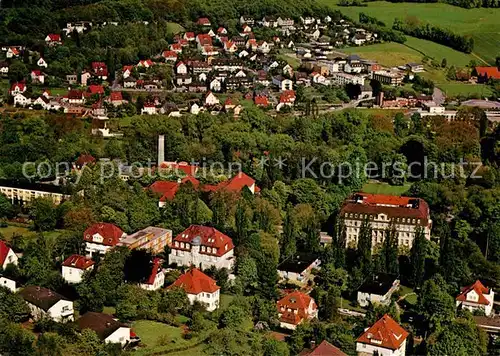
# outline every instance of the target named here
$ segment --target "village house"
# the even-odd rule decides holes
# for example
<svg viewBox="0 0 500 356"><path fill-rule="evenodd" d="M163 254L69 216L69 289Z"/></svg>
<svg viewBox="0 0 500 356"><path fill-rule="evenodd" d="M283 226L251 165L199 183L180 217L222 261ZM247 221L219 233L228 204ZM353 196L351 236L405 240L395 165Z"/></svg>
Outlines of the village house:
<svg viewBox="0 0 500 356"><path fill-rule="evenodd" d="M175 288L175 287L183 289L186 293L191 304L192 304L196 301L202 303L206 306L206 310L211 312L215 310L219 307L220 295L220 287L216 285L216 281L202 272L197 268L191 268L180 276L169 288Z"/></svg>
<svg viewBox="0 0 500 356"><path fill-rule="evenodd" d="M47 62L41 57L37 60L37 66L40 67L47 68L48 66Z"/></svg>
<svg viewBox="0 0 500 356"><path fill-rule="evenodd" d="M239 20L240 24L247 24L253 26L255 22L254 18L250 16L241 16Z"/></svg>
<svg viewBox="0 0 500 356"><path fill-rule="evenodd" d="M57 293L46 288L37 286L27 286L18 293L24 299L31 311L31 314L34 320L38 320L44 317L49 318L57 322L72 321L74 317L73 303Z"/></svg>
<svg viewBox="0 0 500 356"><path fill-rule="evenodd" d="M26 96L23 94L19 93L14 96L13 101L14 106L19 107L25 107L31 104L31 99Z"/></svg>
<svg viewBox="0 0 500 356"><path fill-rule="evenodd" d="M154 258L152 265L152 269L150 274L147 280L139 284L140 288L150 291L157 290L163 288L165 280L165 273L162 267L162 260L158 258Z"/></svg>
<svg viewBox="0 0 500 356"><path fill-rule="evenodd" d="M321 262L317 255L309 253L299 253L295 255L288 258L281 263L278 267L278 273L281 278L285 280L297 283L304 283L308 281L311 277L311 273L313 269L318 269L321 263Z"/></svg>
<svg viewBox="0 0 500 356"><path fill-rule="evenodd" d="M16 82L12 84L10 90L10 95L15 96L15 95L24 93L27 89L26 84L23 82Z"/></svg>
<svg viewBox="0 0 500 356"><path fill-rule="evenodd" d="M370 327L366 329L362 335L356 340L356 350L359 356L367 356L377 354L387 356L404 356L406 353L406 343L409 333L404 329L386 313L383 317Z"/></svg>
<svg viewBox="0 0 500 356"><path fill-rule="evenodd" d="M346 246L357 246L358 238L362 223L365 219L369 219L372 229L372 246L382 243L390 226L394 226L396 230L396 237L398 242L398 246L404 246L411 248L417 229L422 227L425 238L430 239L430 234L432 222L428 205L423 199L400 196L393 196L377 194L356 193L345 201L341 209L340 216L344 223L346 228Z"/></svg>
<svg viewBox="0 0 500 356"><path fill-rule="evenodd" d="M395 86L403 85L404 73L398 71L388 70L379 70L381 71L376 71L372 73L372 79L376 80L383 84Z"/></svg>
<svg viewBox="0 0 500 356"><path fill-rule="evenodd" d="M202 269L206 269L211 267L232 269L234 265L234 246L231 238L212 227L197 225L192 225L177 236L176 236L171 247L171 252L169 256L169 262L184 266L198 266Z"/></svg>
<svg viewBox="0 0 500 356"><path fill-rule="evenodd" d="M156 115L157 113L157 109L154 103L145 103L142 109L141 110L141 115Z"/></svg>
<svg viewBox="0 0 500 356"><path fill-rule="evenodd" d="M48 34L45 39L46 44L49 46L53 46L62 44L62 42L60 34Z"/></svg>
<svg viewBox="0 0 500 356"><path fill-rule="evenodd" d="M92 312L87 312L76 321L79 330L82 331L86 329L93 330L101 341L105 343L117 344L121 344L122 347L126 346L130 341L132 333L130 327L114 319L111 315L102 313Z"/></svg>
<svg viewBox="0 0 500 356"><path fill-rule="evenodd" d="M87 228L84 232L83 236L84 241L86 245L85 249L87 254L91 257L96 254L104 255L108 251L119 243L120 239L124 238L126 235L120 228L113 224L109 223L96 223Z"/></svg>
<svg viewBox="0 0 500 356"><path fill-rule="evenodd" d="M82 85L82 86L86 86L88 82L88 80L92 77L91 73L87 71L83 71L80 77L80 81Z"/></svg>
<svg viewBox="0 0 500 356"><path fill-rule="evenodd" d="M204 101L205 106L212 106L220 104L220 102L218 98L211 92L210 91L206 93Z"/></svg>
<svg viewBox="0 0 500 356"><path fill-rule="evenodd" d="M57 186L46 184L31 183L8 181L0 181L0 193L4 195L14 204L22 206L30 203L33 199L40 198L44 198L51 199L56 206L65 200L71 196L63 193L63 189L59 186Z"/></svg>
<svg viewBox="0 0 500 356"><path fill-rule="evenodd" d="M116 107L123 105L123 104L127 103L127 101L123 99L122 93L118 91L114 91L116 92L111 92L109 97L106 100L108 103Z"/></svg>
<svg viewBox="0 0 500 356"><path fill-rule="evenodd" d="M77 84L78 80L78 76L75 74L68 74L70 75L66 75L66 80L69 85L72 85Z"/></svg>
<svg viewBox="0 0 500 356"><path fill-rule="evenodd" d="M307 320L310 320L316 318L318 314L318 308L313 298L303 292L295 291L280 299L277 303L277 307L278 315L281 327L286 329L295 330L298 325Z"/></svg>
<svg viewBox="0 0 500 356"><path fill-rule="evenodd" d="M18 266L18 258L16 254L13 251L5 242L0 240L0 265L4 271L9 264L10 264Z"/></svg>
<svg viewBox="0 0 500 356"><path fill-rule="evenodd" d="M295 92L292 90L286 90L280 94L279 102L277 106L276 105L276 110L279 111L284 107L289 106L287 107L291 107L294 105L296 97Z"/></svg>
<svg viewBox="0 0 500 356"><path fill-rule="evenodd" d="M153 254L159 254L163 252L166 246L170 246L172 241L172 230L157 227L149 226L132 234L122 237L116 245L119 246L125 246L132 250L133 249L144 249L149 251Z"/></svg>
<svg viewBox="0 0 500 356"><path fill-rule="evenodd" d="M313 350L305 350L301 351L300 355L303 356L347 356L347 354L346 354L336 347L331 344L328 341L324 340L316 347L313 347Z"/></svg>
<svg viewBox="0 0 500 356"><path fill-rule="evenodd" d="M292 90L293 88L293 84L292 80L279 75L272 77L272 84L277 86L280 92L281 91L285 91Z"/></svg>
<svg viewBox="0 0 500 356"><path fill-rule="evenodd" d="M257 95L254 99L254 104L259 107L268 107L269 105L268 99L266 96L262 96Z"/></svg>
<svg viewBox="0 0 500 356"><path fill-rule="evenodd" d="M206 27L210 27L211 25L211 23L209 19L205 17L201 18L200 17L196 23L198 25Z"/></svg>
<svg viewBox="0 0 500 356"><path fill-rule="evenodd" d="M380 273L382 274L376 274L366 279L358 290L357 297L358 304L363 307L366 307L370 304L378 303L384 305L390 305L392 294L399 289L400 283L396 276Z"/></svg>
<svg viewBox="0 0 500 356"><path fill-rule="evenodd" d="M20 50L15 47L9 47L6 53L6 58L14 58L19 56L20 54Z"/></svg>
<svg viewBox="0 0 500 356"><path fill-rule="evenodd" d="M483 310L486 316L490 316L493 312L494 297L494 293L492 289L485 287L478 279L474 283L461 289L461 293L456 297L456 306L468 310L472 313L477 310Z"/></svg>
<svg viewBox="0 0 500 356"><path fill-rule="evenodd" d="M187 32L183 35L183 39L185 39L187 41L192 42L190 41L195 41L195 33L193 32Z"/></svg>
<svg viewBox="0 0 500 356"><path fill-rule="evenodd" d="M70 90L67 95L67 99L69 104L71 104L82 105L85 101L85 96L83 91L74 89L76 90Z"/></svg>
<svg viewBox="0 0 500 356"><path fill-rule="evenodd" d="M9 72L9 63L4 61L5 62L0 62L0 73L2 76L6 76Z"/></svg>
<svg viewBox="0 0 500 356"><path fill-rule="evenodd" d="M292 18L286 17L278 17L277 19L277 23L279 27L289 27L294 26L294 21Z"/></svg>
<svg viewBox="0 0 500 356"><path fill-rule="evenodd" d="M497 67L484 67L478 66L476 67L475 67L473 72L477 77L478 84L479 83L487 83L490 79L499 80L500 80L500 69Z"/></svg>
<svg viewBox="0 0 500 356"><path fill-rule="evenodd" d="M8 289L12 292L14 293L17 292L16 282L14 279L4 276L0 275L0 287L3 287Z"/></svg>
<svg viewBox="0 0 500 356"><path fill-rule="evenodd" d="M355 75L350 74L341 72L337 72L335 73L331 73L331 77L330 78L332 82L333 83L338 86L344 86L348 84L360 85L364 85L365 81L365 79L363 76Z"/></svg>
<svg viewBox="0 0 500 356"><path fill-rule="evenodd" d="M62 267L62 278L67 282L72 284L75 283L80 283L82 280L83 274L87 271L93 270L95 264L93 260L84 256L75 254L70 256L63 262Z"/></svg>
<svg viewBox="0 0 500 356"><path fill-rule="evenodd" d="M30 75L33 84L44 84L45 79L45 75L39 70L32 70Z"/></svg>
<svg viewBox="0 0 500 356"><path fill-rule="evenodd" d="M178 57L176 52L174 51L167 50L162 52L162 56L165 60L166 62L170 62L174 63L176 62Z"/></svg>
<svg viewBox="0 0 500 356"><path fill-rule="evenodd" d="M261 20L261 23L263 27L274 28L278 26L278 22L277 21L274 17L266 16Z"/></svg>

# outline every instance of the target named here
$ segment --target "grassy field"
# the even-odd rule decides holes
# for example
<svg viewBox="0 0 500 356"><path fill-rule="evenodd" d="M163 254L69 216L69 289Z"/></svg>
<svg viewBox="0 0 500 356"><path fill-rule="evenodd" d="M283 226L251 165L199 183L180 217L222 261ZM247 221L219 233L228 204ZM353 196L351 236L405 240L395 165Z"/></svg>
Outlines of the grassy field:
<svg viewBox="0 0 500 356"><path fill-rule="evenodd" d="M365 46L355 47L348 47L341 50L343 52L350 54L357 54L364 58L374 60L383 65L390 67L401 65L411 62L421 62L423 57L422 54L410 48L398 43L391 42L387 43L382 43Z"/></svg>
<svg viewBox="0 0 500 356"><path fill-rule="evenodd" d="M278 59L285 61L289 64L295 69L296 69L301 66L301 62L291 51L281 50L280 49L280 53L277 56Z"/></svg>
<svg viewBox="0 0 500 356"><path fill-rule="evenodd" d="M405 295L409 295L404 299L409 303L415 305L416 305L418 300L418 296L415 294L411 294L415 292L414 291L412 288L401 285L399 292L402 296Z"/></svg>
<svg viewBox="0 0 500 356"><path fill-rule="evenodd" d="M172 22L169 22L167 25L168 30L172 33L175 34L182 32L186 31L185 30L180 24Z"/></svg>
<svg viewBox="0 0 500 356"><path fill-rule="evenodd" d="M133 322L132 327L134 331L140 338L145 347L139 349L134 355L146 355L158 352L166 352L169 350L192 345L194 346L201 339L194 337L189 340L183 339L183 329L180 327L175 327L165 324L153 321L143 320ZM191 349L183 352L193 352L194 349ZM181 352L179 355L183 355Z"/></svg>
<svg viewBox="0 0 500 356"><path fill-rule="evenodd" d="M7 241L11 240L14 235L19 235L31 237L35 237L37 233L31 230L27 227L14 225L10 225L6 227L0 228L0 233ZM55 239L59 237L65 230L53 230L55 231L44 232L43 235L48 239Z"/></svg>
<svg viewBox="0 0 500 356"><path fill-rule="evenodd" d="M422 21L445 28L447 28L457 33L465 35L472 35L475 43L474 50L474 54L480 58L494 65L495 58L498 54L498 49L500 46L500 27L499 23L500 9L489 8L467 9L441 3L393 3L377 1L378 2L367 2L367 7L343 7L337 6L337 0L317 0L321 3L328 5L337 10L339 10L345 15L355 20L358 20L359 13L363 12L384 22L386 26L391 27L395 18L415 17ZM410 40L411 44L416 45L420 47L416 40ZM452 57L446 59L451 63ZM426 42L420 42L424 47Z"/></svg>
<svg viewBox="0 0 500 356"><path fill-rule="evenodd" d="M478 85L463 83L441 83L437 85L440 89L444 91L447 96L452 96L472 94L478 94L482 97L489 96L493 94L489 86L483 85Z"/></svg>
<svg viewBox="0 0 500 356"><path fill-rule="evenodd" d="M375 194L398 195L402 195L409 190L412 185L408 183L402 186L393 186L385 183L373 182L369 182L364 185L362 189L363 192L371 194Z"/></svg>

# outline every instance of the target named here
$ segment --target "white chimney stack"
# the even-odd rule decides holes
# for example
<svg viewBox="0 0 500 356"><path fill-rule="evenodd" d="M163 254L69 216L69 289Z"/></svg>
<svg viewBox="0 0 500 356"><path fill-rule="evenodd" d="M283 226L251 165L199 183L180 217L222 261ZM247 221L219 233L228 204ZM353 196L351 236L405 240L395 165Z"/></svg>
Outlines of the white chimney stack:
<svg viewBox="0 0 500 356"><path fill-rule="evenodd" d="M164 161L165 139L164 135L159 135L158 140L158 167L162 166L161 165Z"/></svg>

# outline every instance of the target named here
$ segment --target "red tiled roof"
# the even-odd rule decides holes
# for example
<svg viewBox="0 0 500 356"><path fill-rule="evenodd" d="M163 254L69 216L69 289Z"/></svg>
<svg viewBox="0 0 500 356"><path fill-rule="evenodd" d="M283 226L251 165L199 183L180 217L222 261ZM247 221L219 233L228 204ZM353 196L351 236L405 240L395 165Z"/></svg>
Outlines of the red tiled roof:
<svg viewBox="0 0 500 356"><path fill-rule="evenodd" d="M43 75L42 74L41 70L32 70L32 75L39 76Z"/></svg>
<svg viewBox="0 0 500 356"><path fill-rule="evenodd" d="M163 57L166 58L177 58L177 56L176 52L168 50L165 50L162 54Z"/></svg>
<svg viewBox="0 0 500 356"><path fill-rule="evenodd" d="M82 99L83 97L83 92L80 90L70 90L67 95L68 99Z"/></svg>
<svg viewBox="0 0 500 356"><path fill-rule="evenodd" d="M88 89L88 91L92 94L104 94L104 89L102 85L90 85Z"/></svg>
<svg viewBox="0 0 500 356"><path fill-rule="evenodd" d="M202 25L206 25L210 24L210 20L207 18L199 18L197 22L197 23Z"/></svg>
<svg viewBox="0 0 500 356"><path fill-rule="evenodd" d="M133 66L131 65L126 65L128 66L123 66L123 72L127 71L127 70L131 72L133 70Z"/></svg>
<svg viewBox="0 0 500 356"><path fill-rule="evenodd" d="M283 91L280 95L280 103L286 103L293 102L295 99L295 91L291 90L285 90L287 91Z"/></svg>
<svg viewBox="0 0 500 356"><path fill-rule="evenodd" d="M206 185L201 188L207 191L213 191L224 190L232 192L240 192L245 186L250 187L255 184L255 180L247 175L243 172L239 172L236 176L226 181L221 182L216 185ZM255 185L255 192L259 192L260 188Z"/></svg>
<svg viewBox="0 0 500 356"><path fill-rule="evenodd" d="M316 309L316 304L314 300L308 295L298 291L294 291L281 299L277 302L277 308L279 313L282 314L280 318L281 321L292 324L297 325L304 319L309 318L308 309L312 300L313 304L313 308ZM288 311L289 308L292 311Z"/></svg>
<svg viewBox="0 0 500 356"><path fill-rule="evenodd" d="M185 35L186 38L190 39L194 39L195 37L195 33L193 32L186 32Z"/></svg>
<svg viewBox="0 0 500 356"><path fill-rule="evenodd" d="M154 258L153 262L152 271L148 279L145 283L150 285L154 284L156 277L158 273L161 269L161 265L162 261L160 258Z"/></svg>
<svg viewBox="0 0 500 356"><path fill-rule="evenodd" d="M345 202L340 214L349 213L377 214L382 213L387 214L390 218L397 217L424 219L421 224L426 224L430 214L428 205L423 199L400 196L396 196L377 194L355 193L352 198ZM362 201L358 202L354 199L362 197Z"/></svg>
<svg viewBox="0 0 500 356"><path fill-rule="evenodd" d="M174 238L174 242L182 242L192 244L195 238L199 238L199 242L201 246L209 247L217 250L214 252L204 252L200 250L200 253L205 254L209 254L218 256L222 256L234 248L234 246L231 238L212 227L197 225L191 225L191 226L179 234ZM180 249L180 247L173 247L173 249Z"/></svg>
<svg viewBox="0 0 500 356"><path fill-rule="evenodd" d="M224 27L223 27L219 27L217 31L219 34L227 31L226 30Z"/></svg>
<svg viewBox="0 0 500 356"><path fill-rule="evenodd" d="M478 74L479 75L484 77L496 79L500 79L500 71L498 67L476 67L475 69Z"/></svg>
<svg viewBox="0 0 500 356"><path fill-rule="evenodd" d="M115 246L119 241L123 234L123 232L120 228L113 224L109 223L101 223L103 222L94 224L86 229L84 233L84 240L86 241L93 242L93 235L98 234L103 237L102 244L108 246Z"/></svg>
<svg viewBox="0 0 500 356"><path fill-rule="evenodd" d="M96 263L91 259L80 255L74 254L69 257L64 261L62 265L67 267L71 267L80 269L85 270L90 267Z"/></svg>
<svg viewBox="0 0 500 356"><path fill-rule="evenodd" d="M177 162L179 163L173 162L162 162L160 167L163 168L168 168L174 170L179 170L183 172L185 174L189 176L194 176L196 173L199 167L195 165L190 165L186 162Z"/></svg>
<svg viewBox="0 0 500 356"><path fill-rule="evenodd" d="M102 76L107 76L108 72L108 70L106 64L103 62L92 62L91 66L95 74Z"/></svg>
<svg viewBox="0 0 500 356"><path fill-rule="evenodd" d="M254 99L254 101L255 105L260 106L268 106L269 104L268 100L266 96L256 96Z"/></svg>
<svg viewBox="0 0 500 356"><path fill-rule="evenodd" d="M48 36L51 42L52 41L57 42L61 41L61 36L58 34L48 34Z"/></svg>
<svg viewBox="0 0 500 356"><path fill-rule="evenodd" d="M19 55L20 51L16 48L14 47L10 47L10 51L11 50L13 54L18 55Z"/></svg>
<svg viewBox="0 0 500 356"><path fill-rule="evenodd" d="M309 356L347 356L347 354L346 354L336 347L331 344L327 341L323 340L313 351L306 355Z"/></svg>
<svg viewBox="0 0 500 356"><path fill-rule="evenodd" d="M194 187L199 187L199 181L193 177L189 176L182 179L181 183L169 181L157 181L150 185L149 188L154 193L161 195L160 200L162 202L169 200L174 200L176 193L179 188L181 184L188 182L188 181L192 183Z"/></svg>
<svg viewBox="0 0 500 356"><path fill-rule="evenodd" d="M122 93L120 92L111 92L110 95L110 100L113 101L121 101L123 100Z"/></svg>
<svg viewBox="0 0 500 356"><path fill-rule="evenodd" d="M84 164L93 163L97 160L91 155L87 154L81 154L77 159L75 162L76 165L80 167L84 165Z"/></svg>
<svg viewBox="0 0 500 356"><path fill-rule="evenodd" d="M216 281L211 278L196 268L193 268L188 271L179 277L169 288L175 287L179 287L185 290L186 293L196 295L203 292L208 293L213 293L220 289L220 287L216 285Z"/></svg>
<svg viewBox="0 0 500 356"><path fill-rule="evenodd" d="M489 288L485 287L479 280L476 280L473 284L462 288L460 294L456 298L457 301L480 304L485 305L489 305L490 303L484 295L485 294L489 294L490 292ZM478 296L478 301L476 302L472 302L474 301L467 300L467 294L471 292L473 290Z"/></svg>
<svg viewBox="0 0 500 356"><path fill-rule="evenodd" d="M409 333L404 329L386 313L385 315L363 333L357 340L357 342L393 350L397 350L406 339L408 337Z"/></svg>
<svg viewBox="0 0 500 356"><path fill-rule="evenodd" d="M10 249L10 247L6 245L7 244L3 241L0 241L0 266L4 266L2 265L4 264Z"/></svg>
<svg viewBox="0 0 500 356"><path fill-rule="evenodd" d="M19 90L23 91L24 90L26 86L25 87L25 83L21 82L16 82L11 85L11 91L14 91L16 87L16 85L19 89Z"/></svg>

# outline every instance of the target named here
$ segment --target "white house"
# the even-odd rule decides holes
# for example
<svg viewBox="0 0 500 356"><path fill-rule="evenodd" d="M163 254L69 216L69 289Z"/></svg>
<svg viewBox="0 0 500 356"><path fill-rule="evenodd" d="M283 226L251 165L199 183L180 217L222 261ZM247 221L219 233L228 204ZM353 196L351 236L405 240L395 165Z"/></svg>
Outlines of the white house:
<svg viewBox="0 0 500 356"><path fill-rule="evenodd" d="M206 269L210 267L233 269L234 263L234 246L231 238L212 227L197 225L192 225L174 238L169 257L169 262L185 266L189 266L193 265L202 269Z"/></svg>
<svg viewBox="0 0 500 356"><path fill-rule="evenodd" d="M298 325L307 320L310 320L317 317L318 313L318 308L313 298L302 292L298 291L294 291L278 301L277 306L278 315L281 327L288 329L295 330Z"/></svg>
<svg viewBox="0 0 500 356"><path fill-rule="evenodd" d="M476 310L483 310L486 316L490 316L493 310L494 298L494 291L490 288L485 287L478 279L473 284L462 288L461 292L456 298L456 306L462 308L467 309L472 312Z"/></svg>
<svg viewBox="0 0 500 356"><path fill-rule="evenodd" d="M194 103L191 107L190 109L190 113L194 115L198 115L200 111L200 108L198 104L196 103Z"/></svg>
<svg viewBox="0 0 500 356"><path fill-rule="evenodd" d="M220 287L215 283L217 282L196 268L191 268L191 269L179 277L169 288L173 288L175 287L182 288L186 293L191 304L192 304L196 301L203 303L206 307L206 311L213 311L219 307L220 294L219 293Z"/></svg>
<svg viewBox="0 0 500 356"><path fill-rule="evenodd" d="M280 75L276 76L275 75L272 79L272 84L276 85L279 89L281 91L285 91L294 89L293 88L293 84L292 80L284 77Z"/></svg>
<svg viewBox="0 0 500 356"><path fill-rule="evenodd" d="M406 340L409 334L406 330L401 327L397 322L392 319L389 315L386 314L369 328L367 328L361 336L356 340L356 350L359 355L366 356L376 354L382 356L405 356Z"/></svg>
<svg viewBox="0 0 500 356"><path fill-rule="evenodd" d="M77 320L78 329L81 331L85 329L93 330L102 341L106 343L121 344L122 347L126 346L130 341L131 337L131 331L130 327L114 319L111 315L102 313L91 312L87 312Z"/></svg>
<svg viewBox="0 0 500 356"><path fill-rule="evenodd" d="M281 278L287 280L292 281L298 283L302 283L306 282L310 279L311 275L311 271L314 269L318 269L321 263L321 262L317 256L318 255L305 253L301 253L294 256L283 261L278 267L278 273Z"/></svg>
<svg viewBox="0 0 500 356"><path fill-rule="evenodd" d="M364 282L358 290L357 297L358 304L363 307L376 303L384 305L389 305L390 303L392 294L400 288L400 281L394 276L387 274L378 274L364 281Z"/></svg>
<svg viewBox="0 0 500 356"><path fill-rule="evenodd" d="M25 83L23 82L17 82L12 84L10 90L10 94L13 96L24 93L27 89Z"/></svg>
<svg viewBox="0 0 500 356"><path fill-rule="evenodd" d="M142 109L141 110L141 114L144 115L144 114L151 115L155 115L157 114L157 110L156 106L152 103L146 103Z"/></svg>
<svg viewBox="0 0 500 356"><path fill-rule="evenodd" d="M57 322L72 321L74 318L73 302L69 301L59 294L46 288L35 286L28 286L21 290L19 294L26 302L30 309L33 319L37 320L43 317L47 317Z"/></svg>
<svg viewBox="0 0 500 356"><path fill-rule="evenodd" d="M11 58L18 57L20 54L20 50L14 47L10 47L7 51L6 54L6 58Z"/></svg>
<svg viewBox="0 0 500 356"><path fill-rule="evenodd" d="M209 88L210 86L210 90L217 92L220 92L222 89L222 84L220 80L216 78L214 78L210 83Z"/></svg>
<svg viewBox="0 0 500 356"><path fill-rule="evenodd" d="M120 239L124 238L126 235L120 228L113 224L109 223L101 223L103 222L94 224L87 228L84 232L84 240L86 244L86 253L91 257L97 253L103 255L110 249L115 246L120 242Z"/></svg>
<svg viewBox="0 0 500 356"><path fill-rule="evenodd" d="M85 271L93 270L95 264L93 260L84 256L74 254L69 257L63 262L62 267L62 275L63 279L69 283L81 283L83 275Z"/></svg>
<svg viewBox="0 0 500 356"><path fill-rule="evenodd" d="M6 268L8 264L18 265L18 258L17 256L10 247L6 245L4 241L0 241L0 266L4 269Z"/></svg>
<svg viewBox="0 0 500 356"><path fill-rule="evenodd" d="M220 102L218 98L211 92L209 90L205 96L205 105L207 106L211 106L215 105L220 104Z"/></svg>
<svg viewBox="0 0 500 356"><path fill-rule="evenodd" d="M7 75L9 72L9 64L6 62L1 62L0 65L0 74L3 75Z"/></svg>
<svg viewBox="0 0 500 356"><path fill-rule="evenodd" d="M143 289L151 291L157 290L162 288L164 284L165 280L165 273L162 267L162 260L156 257L153 261L151 274L145 282L138 285Z"/></svg>
<svg viewBox="0 0 500 356"><path fill-rule="evenodd" d="M42 67L47 68L48 66L47 62L41 57L40 57L37 62L37 66L40 67Z"/></svg>
<svg viewBox="0 0 500 356"><path fill-rule="evenodd" d="M12 292L16 292L17 290L16 285L16 281L7 277L3 276L0 276L0 287L3 287L8 289Z"/></svg>
<svg viewBox="0 0 500 356"><path fill-rule="evenodd" d="M188 72L186 64L183 64L185 63L181 61L176 64L176 73L179 75L187 75L187 71Z"/></svg>
<svg viewBox="0 0 500 356"><path fill-rule="evenodd" d="M13 100L14 106L20 106L24 107L30 104L31 104L31 100L32 99L28 98L22 94L16 94Z"/></svg>
<svg viewBox="0 0 500 356"><path fill-rule="evenodd" d="M39 70L32 70L31 73L31 79L33 83L45 84L44 83L45 77L44 73Z"/></svg>

